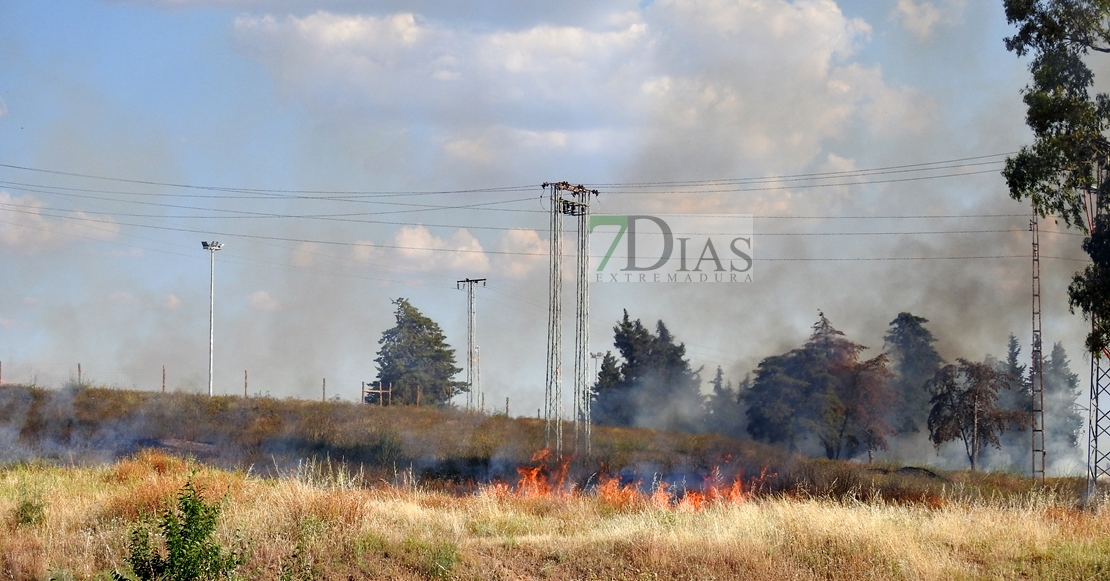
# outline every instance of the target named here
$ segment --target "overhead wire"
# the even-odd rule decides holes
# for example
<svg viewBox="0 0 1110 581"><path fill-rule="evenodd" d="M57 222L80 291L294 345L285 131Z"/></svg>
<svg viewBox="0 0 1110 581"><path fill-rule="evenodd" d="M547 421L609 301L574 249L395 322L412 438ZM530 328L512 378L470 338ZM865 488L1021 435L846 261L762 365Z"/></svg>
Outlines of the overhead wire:
<svg viewBox="0 0 1110 581"><path fill-rule="evenodd" d="M224 215L163 215L99 211L84 211L86 215L79 218L63 214L66 210L38 205L0 204L9 211L29 213L59 219L124 226L244 238L262 241L339 246L364 246L364 241L351 242L204 230L173 225L160 226L115 220L95 220L87 215L175 220L247 218L324 220L370 224L494 230L517 230L521 227L503 226L432 224L413 222L357 219L356 217L431 211L467 210L534 200L533 197L455 205L376 201L366 203L407 206L409 209L372 212L299 214L202 207L150 201L119 199L88 194L202 197L197 195L157 194L146 192L124 192L0 181L0 185L6 185L20 191L107 202L128 203L195 212L218 212ZM153 186L216 191L226 193L248 193L251 200L268 199L257 196L272 194L282 201L306 195L310 200L350 201L350 196L377 196L465 194L522 191L536 186L521 186L431 191L365 191L272 189L198 185L93 175L0 163L0 167L53 175ZM993 154L940 161L832 172L711 180L598 184L607 187L666 187L695 185L715 187L724 184L762 183L768 181L800 181L975 167L999 161L980 161L1009 154ZM984 229L854 232L758 232L757 236L899 236L1016 233L1022 229ZM994 218L1024 217L1024 214L919 214L915 215L810 216L753 216L758 219L825 219L836 220ZM758 191L770 189L828 187L917 180L972 175L995 170L984 170L937 175L926 175L888 180L824 184L804 184L735 190L698 190L697 194L719 191ZM445 248L373 243L373 247L402 250L541 256L543 252L518 252L463 248ZM339 198L317 198L316 194L339 195ZM1078 236L1082 234L1053 231L1057 234ZM230 198L223 196L202 196L214 198ZM951 257L961 259L969 259L977 257Z"/></svg>
<svg viewBox="0 0 1110 581"><path fill-rule="evenodd" d="M588 184L594 188L603 188L649 186L668 186L702 184L715 184L741 182L746 180L820 178L861 173L880 172L910 168L920 168L924 166L932 166L954 164L967 161L975 161L983 159L1013 155L1018 152L1006 152L1002 153L943 160L934 162L923 162L890 166L852 170L780 175L782 176L767 176L747 178L727 178L712 180L667 181L638 182L596 183ZM1000 163L1001 161L984 163Z"/></svg>

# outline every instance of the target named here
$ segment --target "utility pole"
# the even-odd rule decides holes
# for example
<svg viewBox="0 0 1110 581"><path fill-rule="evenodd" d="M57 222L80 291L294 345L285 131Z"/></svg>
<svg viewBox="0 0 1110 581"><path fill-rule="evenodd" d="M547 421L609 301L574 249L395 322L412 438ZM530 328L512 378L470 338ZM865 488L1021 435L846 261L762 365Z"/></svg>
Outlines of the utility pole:
<svg viewBox="0 0 1110 581"><path fill-rule="evenodd" d="M482 400L478 361L479 357L478 347L476 343L476 305L474 288L479 282L482 286L486 286L486 278L474 279L467 278L457 281L457 289L466 288L468 299L468 321L467 332L468 354L467 377L468 392L467 397L467 409L473 409L481 406Z"/></svg>
<svg viewBox="0 0 1110 581"><path fill-rule="evenodd" d="M210 327L209 372L208 393L209 397L213 396L213 374L214 352L214 260L215 252L223 249L223 244L217 241L202 241L202 248L209 251L211 256L210 267Z"/></svg>
<svg viewBox="0 0 1110 581"><path fill-rule="evenodd" d="M1035 482L1039 481L1041 485L1045 485L1045 465L1046 459L1044 413L1044 395L1041 308L1041 294L1038 211L1034 203L1030 225L1032 236L1032 335L1031 366L1030 371L1032 403L1032 477Z"/></svg>
<svg viewBox="0 0 1110 581"><path fill-rule="evenodd" d="M586 454L590 453L590 406L588 376L589 310L589 223L591 197L597 197L598 191L564 182L542 184L545 190L550 187L550 253L548 349L547 374L545 385L545 445L560 454L562 450L561 384L562 342L562 217L566 215L578 218L578 236L576 250L576 286L573 426L575 433L575 450Z"/></svg>

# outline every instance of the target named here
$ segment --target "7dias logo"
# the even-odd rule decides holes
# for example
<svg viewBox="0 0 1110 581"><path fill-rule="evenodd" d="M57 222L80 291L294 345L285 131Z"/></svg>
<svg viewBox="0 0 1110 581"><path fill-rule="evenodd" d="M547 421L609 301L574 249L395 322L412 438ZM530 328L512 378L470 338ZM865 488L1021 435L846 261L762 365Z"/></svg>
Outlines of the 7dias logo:
<svg viewBox="0 0 1110 581"><path fill-rule="evenodd" d="M706 216L684 215L591 215L589 227L592 279L596 282L681 282L694 283L753 282L754 251L754 223L752 215Z"/></svg>

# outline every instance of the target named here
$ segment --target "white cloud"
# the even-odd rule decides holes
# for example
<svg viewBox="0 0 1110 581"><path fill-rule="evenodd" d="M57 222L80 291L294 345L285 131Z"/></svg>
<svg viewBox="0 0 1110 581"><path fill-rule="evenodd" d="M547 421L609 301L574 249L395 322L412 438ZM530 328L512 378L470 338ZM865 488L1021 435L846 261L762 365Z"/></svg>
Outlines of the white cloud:
<svg viewBox="0 0 1110 581"><path fill-rule="evenodd" d="M260 290L251 293L248 297L248 303L251 308L261 311L277 311L280 307L280 303L276 300L266 291Z"/></svg>
<svg viewBox="0 0 1110 581"><path fill-rule="evenodd" d="M846 16L833 0L660 0L638 11L616 10L586 26L540 24L496 28L468 27L407 12L388 15L345 15L320 11L304 16L240 16L235 22L234 38L239 50L265 64L282 91L340 127L363 118L382 144L365 155L377 160L379 150L419 152L421 168L433 167L442 175L483 181L525 168L577 167L641 180L801 171L824 158L832 142L916 134L933 126L937 108L927 95L912 88L889 85L878 65L861 65L852 60L873 32L867 21ZM734 199L700 200L698 208L728 210ZM961 0L943 0L948 14L960 11ZM773 205L780 207L786 194L774 195Z"/></svg>
<svg viewBox="0 0 1110 581"><path fill-rule="evenodd" d="M601 107L612 116L624 111L628 70L641 65L647 27L639 19L611 24L609 30L590 30L582 27L540 25L520 30L477 32L426 21L412 12L386 16L342 15L320 11L304 17L242 16L235 21L234 37L240 50L268 66L283 89L324 110L334 108L369 108L411 116L426 115L456 126L483 126L511 116L520 120L552 102L579 112Z"/></svg>
<svg viewBox="0 0 1110 581"><path fill-rule="evenodd" d="M931 1L925 0L918 2L911 0L900 0L892 13L892 17L899 22L905 29L913 34L922 42L927 41L932 35L934 28L937 24L956 24L960 19L966 0L947 0L939 7Z"/></svg>
<svg viewBox="0 0 1110 581"><path fill-rule="evenodd" d="M539 268L547 264L549 242L541 238L536 230L530 229L512 229L503 233L498 240L498 250L507 254L501 254L496 257L497 273L513 278L522 278L533 273Z"/></svg>
<svg viewBox="0 0 1110 581"><path fill-rule="evenodd" d="M181 307L183 303L181 299L173 293L169 293L164 296L162 302L162 308L168 310L176 310Z"/></svg>
<svg viewBox="0 0 1110 581"><path fill-rule="evenodd" d="M47 209L43 203L32 196L12 196L9 192L0 191L0 245L6 245L31 253L57 248L80 239L91 240L112 240L119 234L120 228L110 217L94 217L82 211L64 212ZM43 213L62 214L56 217Z"/></svg>
<svg viewBox="0 0 1110 581"><path fill-rule="evenodd" d="M490 262L481 245L466 229L459 229L448 239L436 237L423 226L405 226L399 229L392 242L396 247L395 252L401 268L422 271L447 270L458 271L463 274L470 273L486 273L490 267Z"/></svg>

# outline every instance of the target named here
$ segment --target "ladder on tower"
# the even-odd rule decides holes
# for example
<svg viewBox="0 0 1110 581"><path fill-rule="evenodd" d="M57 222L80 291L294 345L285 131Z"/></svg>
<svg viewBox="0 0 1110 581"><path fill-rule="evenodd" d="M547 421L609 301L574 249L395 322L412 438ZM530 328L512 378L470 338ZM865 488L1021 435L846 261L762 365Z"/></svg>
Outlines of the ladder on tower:
<svg viewBox="0 0 1110 581"><path fill-rule="evenodd" d="M1045 463L1046 459L1044 417L1044 392L1041 313L1041 291L1038 210L1034 204L1030 224L1032 236L1032 357L1030 372L1032 404L1032 476L1035 482L1045 484Z"/></svg>

